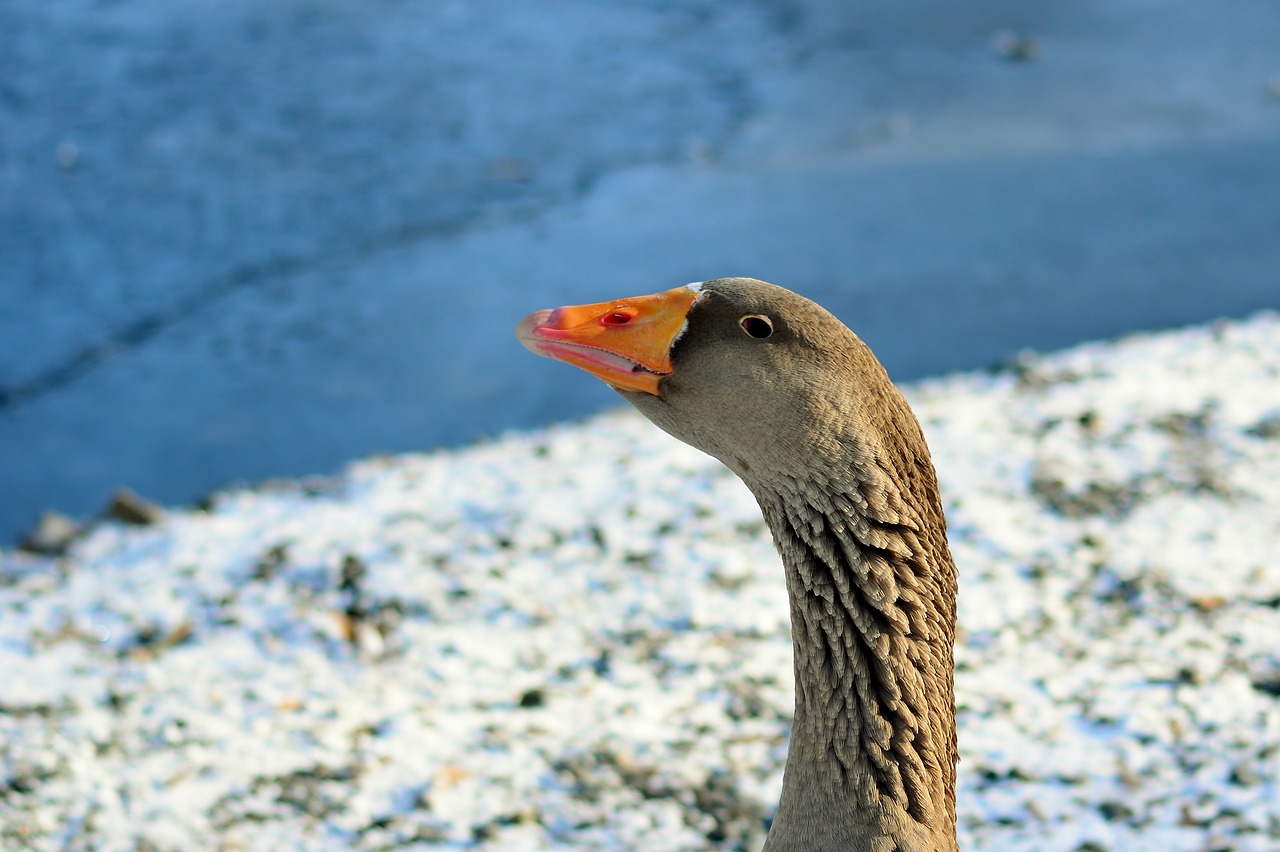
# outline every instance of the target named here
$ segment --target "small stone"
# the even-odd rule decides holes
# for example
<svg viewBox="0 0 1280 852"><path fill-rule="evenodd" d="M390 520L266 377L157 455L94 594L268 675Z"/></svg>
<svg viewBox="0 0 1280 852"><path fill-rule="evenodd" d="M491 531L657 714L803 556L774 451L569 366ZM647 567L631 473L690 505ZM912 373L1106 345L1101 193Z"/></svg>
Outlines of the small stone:
<svg viewBox="0 0 1280 852"><path fill-rule="evenodd" d="M1256 785L1262 780L1257 771L1247 763L1241 763L1234 767L1229 777L1232 783L1242 787L1251 787Z"/></svg>
<svg viewBox="0 0 1280 852"><path fill-rule="evenodd" d="M361 559L354 555L349 554L344 557L340 574L340 590L352 592L358 595L360 590L360 585L367 573L367 568Z"/></svg>
<svg viewBox="0 0 1280 852"><path fill-rule="evenodd" d="M1105 801L1097 807L1105 819L1112 822L1121 821L1127 821L1133 818L1133 810L1127 805L1123 803L1114 801Z"/></svg>
<svg viewBox="0 0 1280 852"><path fill-rule="evenodd" d="M993 37L993 45L998 54L1005 60L1013 62L1024 62L1039 58L1041 51L1041 43L1036 37L1005 30L996 33Z"/></svg>
<svg viewBox="0 0 1280 852"><path fill-rule="evenodd" d="M1209 613L1221 608L1226 604L1226 599L1220 595L1205 595L1190 598L1190 603L1194 608L1203 613Z"/></svg>
<svg viewBox="0 0 1280 852"><path fill-rule="evenodd" d="M291 542L283 542L270 547L259 560L251 577L255 580L269 581L278 574L281 569L288 561L288 550Z"/></svg>
<svg viewBox="0 0 1280 852"><path fill-rule="evenodd" d="M1271 439L1280 438L1280 415L1272 415L1262 419L1257 423L1245 430L1246 434L1259 438L1266 439Z"/></svg>
<svg viewBox="0 0 1280 852"><path fill-rule="evenodd" d="M164 512L160 507L142 498L127 488L120 488L115 493L103 513L104 517L132 525L144 526L156 523L163 518Z"/></svg>
<svg viewBox="0 0 1280 852"><path fill-rule="evenodd" d="M1139 790L1142 786L1142 776L1124 761L1120 759L1118 767L1118 775L1121 782L1128 790Z"/></svg>
<svg viewBox="0 0 1280 852"><path fill-rule="evenodd" d="M79 526L67 516L52 510L46 510L41 515L33 528L22 538L19 547L28 552L47 555L62 555L80 532Z"/></svg>
<svg viewBox="0 0 1280 852"><path fill-rule="evenodd" d="M1260 692L1271 696L1280 698L1280 678L1263 678L1253 682L1253 687Z"/></svg>

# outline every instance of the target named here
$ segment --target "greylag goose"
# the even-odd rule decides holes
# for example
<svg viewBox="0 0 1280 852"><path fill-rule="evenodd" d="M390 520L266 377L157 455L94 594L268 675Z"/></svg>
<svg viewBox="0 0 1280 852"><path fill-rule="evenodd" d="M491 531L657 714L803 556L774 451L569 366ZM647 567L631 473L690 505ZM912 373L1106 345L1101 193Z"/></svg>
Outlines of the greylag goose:
<svg viewBox="0 0 1280 852"><path fill-rule="evenodd" d="M868 347L833 315L797 293L754 279L726 278L676 288L654 295L534 312L517 325L517 336L532 352L573 364L604 380L659 428L724 462L754 492L782 560L790 603L796 691L794 718L780 801L765 844L765 852L822 852L826 850L955 850L955 769L957 760L953 681L956 576L930 454L917 419Z"/></svg>

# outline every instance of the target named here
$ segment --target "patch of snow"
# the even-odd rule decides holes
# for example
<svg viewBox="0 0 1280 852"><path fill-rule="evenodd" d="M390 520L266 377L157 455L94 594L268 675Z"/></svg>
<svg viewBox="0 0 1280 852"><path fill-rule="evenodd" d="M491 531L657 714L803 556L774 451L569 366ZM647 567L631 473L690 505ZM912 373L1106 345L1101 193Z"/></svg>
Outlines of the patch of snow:
<svg viewBox="0 0 1280 852"><path fill-rule="evenodd" d="M374 849L418 845L497 850L758 848L780 789L792 703L788 609L777 557L749 492L722 467L625 411L454 452L368 460L331 483L288 483L218 495L207 510L171 511L153 528L100 525L60 560L0 551L0 844L8 848ZM930 440L944 493L961 586L956 685L960 739L958 822L963 849L1268 850L1280 843L1280 318L1263 314L1247 321L1079 347L1050 357L1027 357L1009 371L934 379L906 388Z"/></svg>

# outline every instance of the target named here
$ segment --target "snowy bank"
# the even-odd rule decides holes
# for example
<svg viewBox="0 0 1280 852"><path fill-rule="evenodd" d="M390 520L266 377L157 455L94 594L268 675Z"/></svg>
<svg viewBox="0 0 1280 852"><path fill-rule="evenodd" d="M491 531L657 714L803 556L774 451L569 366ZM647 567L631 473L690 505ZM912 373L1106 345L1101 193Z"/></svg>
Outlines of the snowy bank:
<svg viewBox="0 0 1280 852"><path fill-rule="evenodd" d="M218 494L204 510L175 510L150 528L99 525L60 559L0 552L0 846L39 849L378 849L426 846L501 850L758 848L779 790L792 700L787 610L779 563L750 494L723 468L625 411L457 452L367 460L337 479ZM956 684L961 755L958 807L962 848L1010 850L1265 850L1280 847L1280 317L1264 314L1247 321L1092 345L992 372L932 380L906 389L930 439L946 499L961 587Z"/></svg>

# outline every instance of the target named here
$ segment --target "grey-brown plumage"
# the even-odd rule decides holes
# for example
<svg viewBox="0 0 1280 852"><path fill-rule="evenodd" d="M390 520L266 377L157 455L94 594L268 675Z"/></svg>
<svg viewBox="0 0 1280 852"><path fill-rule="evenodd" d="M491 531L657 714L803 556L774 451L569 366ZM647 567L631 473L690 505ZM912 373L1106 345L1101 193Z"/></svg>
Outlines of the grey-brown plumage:
<svg viewBox="0 0 1280 852"><path fill-rule="evenodd" d="M672 367L656 394L619 391L664 431L724 461L754 492L782 558L790 601L796 685L795 715L780 805L765 847L766 852L821 852L825 850L955 850L955 746L953 655L956 579L934 472L923 434L912 412L866 345L826 310L790 291L751 279L722 279L705 283L670 354ZM773 330L757 323L742 323L749 316L763 317Z"/></svg>

